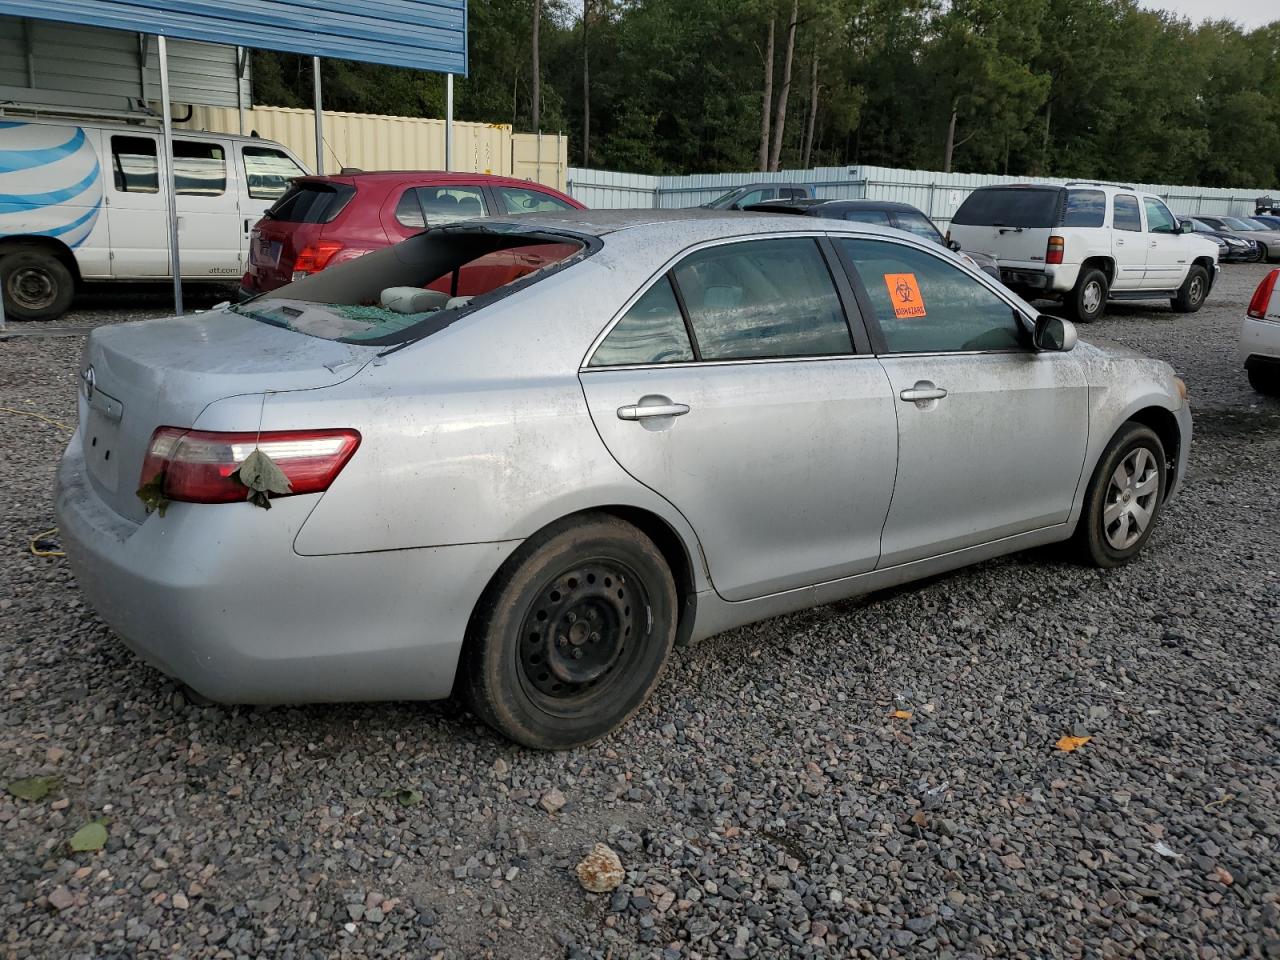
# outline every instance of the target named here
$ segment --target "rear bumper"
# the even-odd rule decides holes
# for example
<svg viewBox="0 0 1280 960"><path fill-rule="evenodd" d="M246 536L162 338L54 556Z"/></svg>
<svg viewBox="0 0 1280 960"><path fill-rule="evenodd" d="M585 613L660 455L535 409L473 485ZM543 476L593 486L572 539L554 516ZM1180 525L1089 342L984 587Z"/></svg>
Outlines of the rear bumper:
<svg viewBox="0 0 1280 960"><path fill-rule="evenodd" d="M1246 317L1242 323L1239 341L1238 356L1248 370L1253 365L1262 368L1280 363L1280 322Z"/></svg>
<svg viewBox="0 0 1280 960"><path fill-rule="evenodd" d="M136 654L211 699L228 703L273 703L442 698L450 692L469 616L488 579L517 544L513 542L313 557L296 555L291 543L319 496L301 496L275 500L270 511L247 504L203 505L177 504L137 525L112 512L86 482L77 434L58 470L56 513L67 555L87 601Z"/></svg>
<svg viewBox="0 0 1280 960"><path fill-rule="evenodd" d="M1056 265L1044 268L1009 266L1000 264L1000 278L1003 283L1011 288L1040 294L1046 296L1064 293L1073 287L1079 270L1078 266L1066 265Z"/></svg>

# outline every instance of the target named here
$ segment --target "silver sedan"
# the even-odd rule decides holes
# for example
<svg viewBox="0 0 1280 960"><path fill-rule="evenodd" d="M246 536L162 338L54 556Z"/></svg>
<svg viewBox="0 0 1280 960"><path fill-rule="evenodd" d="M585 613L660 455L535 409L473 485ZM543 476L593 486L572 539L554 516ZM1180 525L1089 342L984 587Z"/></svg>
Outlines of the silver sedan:
<svg viewBox="0 0 1280 960"><path fill-rule="evenodd" d="M1119 348L1079 343L1069 322L1043 315L936 244L872 225L710 211L578 212L445 226L237 306L186 317L98 328L87 341L77 429L58 474L57 513L73 568L90 603L139 655L214 700L251 703L442 698L457 690L499 731L527 746L558 749L592 741L622 724L651 694L672 648L753 621L891 586L1040 544L1069 540L1085 562L1116 567L1141 551L1185 471L1192 428L1184 387L1167 364Z"/></svg>

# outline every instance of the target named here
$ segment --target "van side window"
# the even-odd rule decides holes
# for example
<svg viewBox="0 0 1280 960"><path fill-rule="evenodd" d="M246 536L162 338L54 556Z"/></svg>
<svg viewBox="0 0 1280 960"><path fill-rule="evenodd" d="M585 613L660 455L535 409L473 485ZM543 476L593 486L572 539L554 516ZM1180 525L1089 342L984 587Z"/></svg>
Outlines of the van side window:
<svg viewBox="0 0 1280 960"><path fill-rule="evenodd" d="M200 141L192 141L175 139L173 143L175 188L178 195L221 196L226 191L226 170L224 149L221 145Z"/></svg>
<svg viewBox="0 0 1280 960"><path fill-rule="evenodd" d="M1135 232L1142 232L1142 222L1136 197L1129 195L1116 195L1114 199L1114 212L1113 225L1116 230Z"/></svg>
<svg viewBox="0 0 1280 960"><path fill-rule="evenodd" d="M305 174L304 170L283 151L267 147L245 146L241 151L249 196L255 199L277 199L284 195L291 179Z"/></svg>
<svg viewBox="0 0 1280 960"><path fill-rule="evenodd" d="M115 189L119 192L138 193L158 193L158 165L156 140L146 137L112 135L111 140L112 163Z"/></svg>

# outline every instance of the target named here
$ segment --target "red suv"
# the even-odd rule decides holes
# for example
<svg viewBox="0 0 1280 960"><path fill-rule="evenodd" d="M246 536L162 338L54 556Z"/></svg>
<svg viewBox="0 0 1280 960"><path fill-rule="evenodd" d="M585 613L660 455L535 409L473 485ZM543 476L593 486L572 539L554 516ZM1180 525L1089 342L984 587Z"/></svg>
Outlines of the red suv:
<svg viewBox="0 0 1280 960"><path fill-rule="evenodd" d="M272 290L302 277L406 239L428 227L476 217L581 209L583 205L554 189L532 182L492 175L422 171L398 171L298 177L255 226L250 234L249 266L240 283L245 297ZM537 250L525 248L518 272L534 269Z"/></svg>

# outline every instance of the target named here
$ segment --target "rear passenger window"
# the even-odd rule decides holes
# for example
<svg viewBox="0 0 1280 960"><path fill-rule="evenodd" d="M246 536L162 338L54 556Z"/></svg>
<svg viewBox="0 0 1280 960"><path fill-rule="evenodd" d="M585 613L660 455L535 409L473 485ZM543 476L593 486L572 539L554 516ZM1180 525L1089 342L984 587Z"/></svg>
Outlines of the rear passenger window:
<svg viewBox="0 0 1280 960"><path fill-rule="evenodd" d="M574 209L571 205L560 199L539 191L531 189L497 187L496 192L504 207L507 214L515 214L535 212L554 212Z"/></svg>
<svg viewBox="0 0 1280 960"><path fill-rule="evenodd" d="M1114 199L1114 214L1113 223L1115 229L1133 232L1142 232L1142 222L1136 197L1129 195L1116 195Z"/></svg>
<svg viewBox="0 0 1280 960"><path fill-rule="evenodd" d="M845 254L853 261L874 308L875 317L889 353L924 353L1007 350L1023 347L1021 327L1011 306L968 273L924 251L901 244L852 238L839 240Z"/></svg>
<svg viewBox="0 0 1280 960"><path fill-rule="evenodd" d="M1101 227L1104 223L1106 207L1106 196L1104 192L1093 190L1068 190L1066 197L1062 225L1070 227Z"/></svg>
<svg viewBox="0 0 1280 960"><path fill-rule="evenodd" d="M643 295L614 327L592 356L588 366L599 367L635 364L657 364L693 360L693 354L681 311L673 293L669 277L664 276Z"/></svg>
<svg viewBox="0 0 1280 960"><path fill-rule="evenodd" d="M481 190L474 187L412 187L405 190L397 204L395 215L397 221L404 226L417 229L485 216L486 208Z"/></svg>
<svg viewBox="0 0 1280 960"><path fill-rule="evenodd" d="M114 185L117 192L138 193L158 193L158 166L156 141L149 137L123 136L111 136L111 145Z"/></svg>
<svg viewBox="0 0 1280 960"><path fill-rule="evenodd" d="M683 299L702 360L796 357L853 353L850 333L830 273L816 242L805 237L742 242L708 248L691 254L674 269L675 280Z"/></svg>
<svg viewBox="0 0 1280 960"><path fill-rule="evenodd" d="M173 140L175 185L176 193L180 195L213 196L223 195L226 188L226 171L224 150L221 145L201 141Z"/></svg>

